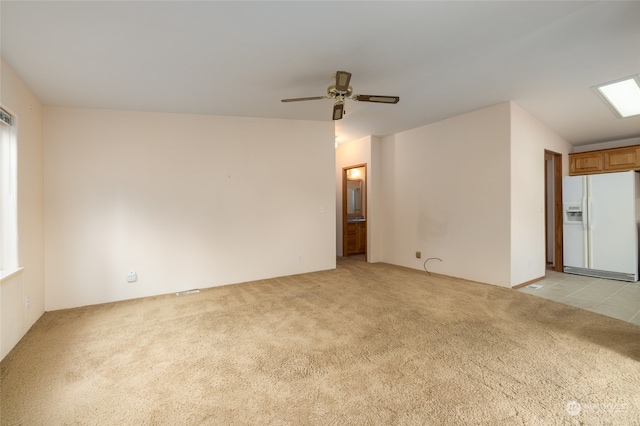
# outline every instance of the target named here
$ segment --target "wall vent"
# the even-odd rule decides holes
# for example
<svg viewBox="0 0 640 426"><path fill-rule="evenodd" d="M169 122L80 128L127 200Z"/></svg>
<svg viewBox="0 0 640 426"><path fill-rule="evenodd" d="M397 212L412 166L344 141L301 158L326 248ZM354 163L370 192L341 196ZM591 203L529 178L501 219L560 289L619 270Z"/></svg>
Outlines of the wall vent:
<svg viewBox="0 0 640 426"><path fill-rule="evenodd" d="M199 289L191 289L193 290L182 291L175 294L178 296L182 296L197 293L199 293Z"/></svg>

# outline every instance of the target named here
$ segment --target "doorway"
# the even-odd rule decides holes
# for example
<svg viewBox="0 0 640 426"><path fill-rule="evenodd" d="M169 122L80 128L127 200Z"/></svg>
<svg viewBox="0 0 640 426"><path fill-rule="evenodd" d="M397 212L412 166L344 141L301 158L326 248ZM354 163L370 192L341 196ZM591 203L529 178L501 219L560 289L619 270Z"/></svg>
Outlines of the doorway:
<svg viewBox="0 0 640 426"><path fill-rule="evenodd" d="M546 250L545 257L547 266L558 272L562 272L563 268L563 231L562 208L562 155L551 151L545 150L545 243Z"/></svg>
<svg viewBox="0 0 640 426"><path fill-rule="evenodd" d="M354 256L361 257L365 262L367 258L367 168L366 164L359 164L343 168L342 175L342 223L343 245L343 257Z"/></svg>

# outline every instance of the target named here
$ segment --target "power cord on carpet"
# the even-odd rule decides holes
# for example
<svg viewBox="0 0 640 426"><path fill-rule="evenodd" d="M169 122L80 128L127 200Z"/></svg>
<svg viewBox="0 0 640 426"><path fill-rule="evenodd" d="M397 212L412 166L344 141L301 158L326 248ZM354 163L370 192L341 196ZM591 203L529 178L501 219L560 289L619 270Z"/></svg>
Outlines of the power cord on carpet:
<svg viewBox="0 0 640 426"><path fill-rule="evenodd" d="M425 270L428 274L429 275L431 275L431 273L427 270L426 265L428 261L433 259L438 260L442 262L442 259L434 257L430 257L432 258L427 258L424 263L423 266Z"/></svg>

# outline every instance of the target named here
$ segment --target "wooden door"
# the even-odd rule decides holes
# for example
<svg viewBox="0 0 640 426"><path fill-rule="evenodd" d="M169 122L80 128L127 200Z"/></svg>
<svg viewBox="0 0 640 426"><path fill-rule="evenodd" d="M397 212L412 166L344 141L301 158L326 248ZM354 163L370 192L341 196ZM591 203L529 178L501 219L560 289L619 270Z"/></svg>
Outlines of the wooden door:
<svg viewBox="0 0 640 426"><path fill-rule="evenodd" d="M562 155L554 152L545 150L545 170L549 170L550 173L545 173L545 240L547 243L545 247L553 246L553 265L555 271L562 272L563 268L563 228L562 205ZM549 189L553 192L552 196L546 196ZM551 224L547 219L550 215L553 219ZM545 261L549 257L545 254ZM550 200L549 204L546 200ZM551 241L547 240L551 237Z"/></svg>

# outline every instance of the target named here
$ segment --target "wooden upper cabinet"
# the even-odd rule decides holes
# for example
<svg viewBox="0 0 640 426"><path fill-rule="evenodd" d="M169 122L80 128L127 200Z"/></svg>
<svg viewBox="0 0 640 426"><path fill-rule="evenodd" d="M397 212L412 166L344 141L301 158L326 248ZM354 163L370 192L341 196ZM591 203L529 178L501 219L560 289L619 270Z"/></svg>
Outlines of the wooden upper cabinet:
<svg viewBox="0 0 640 426"><path fill-rule="evenodd" d="M635 147L629 147L629 148L613 150L604 152L604 171L623 171L639 169L640 167L640 146Z"/></svg>
<svg viewBox="0 0 640 426"><path fill-rule="evenodd" d="M590 152L575 154L570 154L570 175L577 175L593 173L601 173L603 169L603 153L598 151L599 152Z"/></svg>
<svg viewBox="0 0 640 426"><path fill-rule="evenodd" d="M627 147L571 154L569 154L570 166L569 175L578 175L636 170L640 170L640 145Z"/></svg>

